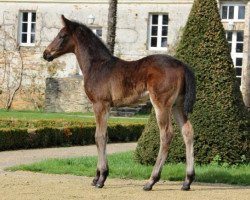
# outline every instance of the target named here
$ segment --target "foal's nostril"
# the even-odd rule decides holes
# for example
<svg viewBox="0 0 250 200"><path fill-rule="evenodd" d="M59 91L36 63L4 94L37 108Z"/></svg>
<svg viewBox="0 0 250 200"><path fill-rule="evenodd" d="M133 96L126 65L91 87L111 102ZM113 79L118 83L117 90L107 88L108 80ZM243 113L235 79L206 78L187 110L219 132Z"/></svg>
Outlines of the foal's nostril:
<svg viewBox="0 0 250 200"><path fill-rule="evenodd" d="M49 62L53 60L53 56L51 55L50 54L46 49L43 54L43 58L48 61L49 61Z"/></svg>
<svg viewBox="0 0 250 200"><path fill-rule="evenodd" d="M43 57L46 61L47 55L46 51L45 50L43 53Z"/></svg>

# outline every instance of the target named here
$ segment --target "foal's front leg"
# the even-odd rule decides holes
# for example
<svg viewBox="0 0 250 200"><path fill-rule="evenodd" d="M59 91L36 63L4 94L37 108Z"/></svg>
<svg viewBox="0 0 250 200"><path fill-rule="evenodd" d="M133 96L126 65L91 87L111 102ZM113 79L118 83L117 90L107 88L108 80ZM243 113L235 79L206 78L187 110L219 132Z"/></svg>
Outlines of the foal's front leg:
<svg viewBox="0 0 250 200"><path fill-rule="evenodd" d="M98 155L98 160L97 167L96 176L93 180L92 186L93 185L97 187L101 189L104 185L104 183L109 173L107 158L106 153L107 133L107 121L109 113L109 105L106 103L95 103L93 106L94 111L96 120L96 128L95 139L97 147Z"/></svg>

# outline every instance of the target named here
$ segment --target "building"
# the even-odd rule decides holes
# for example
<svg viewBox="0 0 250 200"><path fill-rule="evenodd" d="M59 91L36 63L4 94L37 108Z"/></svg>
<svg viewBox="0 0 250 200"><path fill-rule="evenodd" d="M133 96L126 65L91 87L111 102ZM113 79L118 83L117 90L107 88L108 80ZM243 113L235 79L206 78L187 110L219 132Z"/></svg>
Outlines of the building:
<svg viewBox="0 0 250 200"><path fill-rule="evenodd" d="M73 55L66 55L50 63L48 63L42 59L42 53L45 48L53 39L61 28L61 14L64 14L67 18L79 21L86 24L100 37L105 41L107 30L108 6L108 0L30 0L8 0L4 1L0 0L0 107L5 107L7 103L13 99L12 107L20 109L31 109L43 107L44 103L45 79L48 77L74 77L74 75L81 74L76 60ZM174 48L182 29L185 25L194 0L118 0L117 33L115 51L115 55L121 58L129 60L137 59L150 54L159 53L171 53ZM249 14L250 2L242 0L243 1L219 1L219 7L222 18L223 25L227 31L227 38L231 46L232 52L232 57L236 68L237 76L241 82L241 87L246 105L250 108L250 58L248 54L250 46L249 36L250 30Z"/></svg>

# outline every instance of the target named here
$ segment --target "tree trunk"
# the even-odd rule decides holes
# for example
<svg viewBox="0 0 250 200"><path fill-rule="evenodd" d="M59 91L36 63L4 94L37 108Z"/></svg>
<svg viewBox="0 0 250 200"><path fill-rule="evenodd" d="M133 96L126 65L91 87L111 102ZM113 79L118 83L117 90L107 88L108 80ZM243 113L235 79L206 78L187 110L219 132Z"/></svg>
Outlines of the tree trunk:
<svg viewBox="0 0 250 200"><path fill-rule="evenodd" d="M107 39L107 45L111 53L114 54L115 41L116 33L116 27L117 11L117 0L109 0L109 7L108 18L108 22Z"/></svg>

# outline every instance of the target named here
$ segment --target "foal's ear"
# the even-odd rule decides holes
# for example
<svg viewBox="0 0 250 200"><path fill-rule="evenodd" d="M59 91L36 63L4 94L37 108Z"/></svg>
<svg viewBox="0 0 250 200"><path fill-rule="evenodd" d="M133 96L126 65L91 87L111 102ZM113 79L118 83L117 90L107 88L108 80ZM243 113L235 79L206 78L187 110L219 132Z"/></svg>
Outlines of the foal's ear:
<svg viewBox="0 0 250 200"><path fill-rule="evenodd" d="M61 16L64 27L66 28L69 33L72 33L74 30L74 23L69 20L68 19L63 16L65 15L63 15Z"/></svg>
<svg viewBox="0 0 250 200"><path fill-rule="evenodd" d="M62 15L61 16L62 22L65 27L69 27L71 22L71 21L64 17L66 16Z"/></svg>

